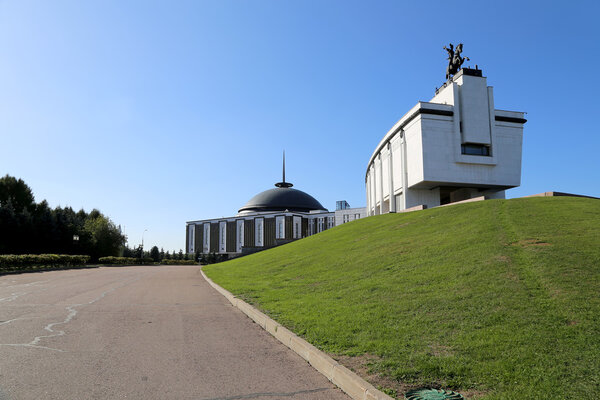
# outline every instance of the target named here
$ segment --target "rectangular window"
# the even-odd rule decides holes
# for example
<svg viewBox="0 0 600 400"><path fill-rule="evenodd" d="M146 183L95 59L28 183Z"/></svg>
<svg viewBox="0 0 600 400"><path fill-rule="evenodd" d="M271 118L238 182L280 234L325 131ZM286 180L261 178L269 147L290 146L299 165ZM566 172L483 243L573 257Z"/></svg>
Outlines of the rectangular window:
<svg viewBox="0 0 600 400"><path fill-rule="evenodd" d="M285 216L277 216L276 219L276 239L285 239Z"/></svg>
<svg viewBox="0 0 600 400"><path fill-rule="evenodd" d="M242 251L242 247L244 242L244 220L239 220L238 219L236 229L237 227L237 243L236 250L238 253Z"/></svg>
<svg viewBox="0 0 600 400"><path fill-rule="evenodd" d="M188 225L189 229L189 235L188 253L194 253L194 245L195 237L194 239L195 229L195 225Z"/></svg>
<svg viewBox="0 0 600 400"><path fill-rule="evenodd" d="M203 249L203 253L209 253L210 233L210 223L205 223L204 226L204 236L203 234L204 240Z"/></svg>
<svg viewBox="0 0 600 400"><path fill-rule="evenodd" d="M264 246L263 245L263 227L264 219L262 218L257 218L255 221L255 246L260 247Z"/></svg>
<svg viewBox="0 0 600 400"><path fill-rule="evenodd" d="M297 239L301 237L301 221L302 223L301 217L298 217L294 216L293 219L293 227L294 225L293 238L296 239Z"/></svg>
<svg viewBox="0 0 600 400"><path fill-rule="evenodd" d="M226 251L226 230L227 222L221 220L220 225L220 231L219 244L220 244L219 248L219 252L221 253L225 253Z"/></svg>
<svg viewBox="0 0 600 400"><path fill-rule="evenodd" d="M469 155L486 156L490 156L490 148L488 145L471 143L466 143L461 145L461 150L462 154Z"/></svg>

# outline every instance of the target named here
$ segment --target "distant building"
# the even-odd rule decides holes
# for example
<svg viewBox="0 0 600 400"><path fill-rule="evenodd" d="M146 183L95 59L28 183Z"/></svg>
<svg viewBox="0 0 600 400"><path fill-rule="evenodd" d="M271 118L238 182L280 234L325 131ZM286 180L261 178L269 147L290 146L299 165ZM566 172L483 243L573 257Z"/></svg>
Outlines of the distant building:
<svg viewBox="0 0 600 400"><path fill-rule="evenodd" d="M300 239L366 216L366 208L351 208L346 201L340 201L335 212L328 211L312 196L302 191L292 188L292 184L285 181L285 161L284 159L283 181L275 184L276 188L270 189L257 194L238 210L237 215L229 217L194 221L187 221L186 226L186 249L188 253L208 253L226 254L232 257L252 253Z"/></svg>
<svg viewBox="0 0 600 400"><path fill-rule="evenodd" d="M367 215L374 215L400 211L420 205L432 207L482 196L486 198L505 198L504 190L520 186L523 126L526 121L522 112L495 109L492 89L479 69L463 68L440 88L430 102L419 102L392 127L379 143L368 162L365 178L367 201Z"/></svg>

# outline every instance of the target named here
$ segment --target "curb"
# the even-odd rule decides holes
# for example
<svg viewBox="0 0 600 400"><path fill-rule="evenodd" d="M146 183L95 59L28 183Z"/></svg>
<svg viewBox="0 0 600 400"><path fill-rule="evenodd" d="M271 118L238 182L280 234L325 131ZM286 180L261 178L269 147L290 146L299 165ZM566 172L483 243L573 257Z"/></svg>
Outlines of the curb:
<svg viewBox="0 0 600 400"><path fill-rule="evenodd" d="M255 322L281 342L304 359L314 368L353 399L358 400L394 400L393 398L380 391L356 374L334 360L329 356L275 321L249 304L236 297L231 293L214 282L205 275L204 271L200 270L203 277L211 286L226 298L232 305L240 310Z"/></svg>

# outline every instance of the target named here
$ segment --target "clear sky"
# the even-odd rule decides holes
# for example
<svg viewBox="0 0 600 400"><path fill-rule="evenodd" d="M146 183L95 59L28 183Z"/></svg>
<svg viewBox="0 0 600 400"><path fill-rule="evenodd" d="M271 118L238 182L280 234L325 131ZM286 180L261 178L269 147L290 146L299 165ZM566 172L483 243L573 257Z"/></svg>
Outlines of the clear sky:
<svg viewBox="0 0 600 400"><path fill-rule="evenodd" d="M600 107L598 82L600 69L600 36L597 19L600 9L598 1L332 1L134 1L130 0L60 1L0 0L0 172L26 180L39 202L45 198L51 205L100 210L123 228L133 246L140 244L143 232L145 247L156 245L170 251L185 247L185 221L233 215L254 194L272 187L281 177L281 152L286 150L287 180L317 198L326 208L335 209L335 201L345 199L354 207L366 205L364 179L366 165L376 145L393 124L418 101L428 101L443 82L447 63L444 44L463 42L468 66L478 64L494 90L496 108L526 112L521 187L507 191L507 198L548 191L565 191L600 197Z"/></svg>

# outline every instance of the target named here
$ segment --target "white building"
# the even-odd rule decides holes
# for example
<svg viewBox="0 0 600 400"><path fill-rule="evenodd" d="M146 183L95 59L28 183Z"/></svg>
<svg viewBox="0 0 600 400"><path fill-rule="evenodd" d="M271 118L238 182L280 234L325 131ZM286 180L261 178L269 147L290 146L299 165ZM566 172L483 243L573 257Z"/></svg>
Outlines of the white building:
<svg viewBox="0 0 600 400"><path fill-rule="evenodd" d="M504 191L520 185L523 125L526 121L523 112L507 111L495 109L492 89L479 69L463 68L439 90L430 102L420 102L407 113L390 129L377 146L368 163L365 179L367 196L367 216L403 210L420 205L431 207L482 196L486 198L505 198Z"/></svg>

